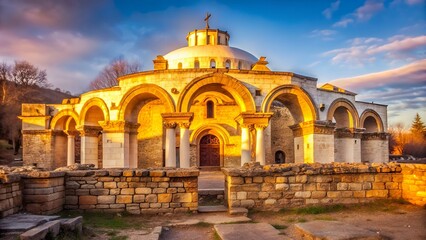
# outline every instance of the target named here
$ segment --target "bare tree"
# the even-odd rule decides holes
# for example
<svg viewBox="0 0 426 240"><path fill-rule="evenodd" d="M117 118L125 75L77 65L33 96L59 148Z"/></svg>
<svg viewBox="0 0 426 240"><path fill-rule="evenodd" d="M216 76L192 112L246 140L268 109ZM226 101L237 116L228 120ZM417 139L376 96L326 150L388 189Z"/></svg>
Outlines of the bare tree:
<svg viewBox="0 0 426 240"><path fill-rule="evenodd" d="M121 76L133 73L140 71L141 67L140 62L130 62L122 58L117 58L110 62L110 64L104 67L102 71L98 75L90 84L90 89L93 90L112 87L118 85L117 78L121 77Z"/></svg>
<svg viewBox="0 0 426 240"><path fill-rule="evenodd" d="M12 81L24 87L38 86L39 87L49 87L49 85L47 79L47 75L45 70L39 70L38 68L31 64L26 61L15 61L15 64L12 69Z"/></svg>
<svg viewBox="0 0 426 240"><path fill-rule="evenodd" d="M11 79L11 67L7 64L4 62L0 64L0 82L2 90L1 93L1 100L0 104L3 105L5 104L7 96L8 88L8 83Z"/></svg>

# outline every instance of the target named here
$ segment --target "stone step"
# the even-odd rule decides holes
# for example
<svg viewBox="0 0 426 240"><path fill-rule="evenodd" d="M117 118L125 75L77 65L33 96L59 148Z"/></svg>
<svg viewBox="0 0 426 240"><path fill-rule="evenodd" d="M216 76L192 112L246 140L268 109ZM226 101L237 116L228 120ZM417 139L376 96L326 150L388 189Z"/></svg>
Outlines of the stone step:
<svg viewBox="0 0 426 240"><path fill-rule="evenodd" d="M20 235L20 239L23 240L39 240L46 239L49 233L49 239L55 238L59 233L60 232L61 220L55 220L43 224L32 229L27 231Z"/></svg>
<svg viewBox="0 0 426 240"><path fill-rule="evenodd" d="M215 230L222 240L242 240L240 239L249 240L257 240L262 239L267 240L265 239L272 240L282 240L283 236L279 235L280 231L276 229L271 225L266 223L246 223L242 224L224 224L214 225Z"/></svg>
<svg viewBox="0 0 426 240"><path fill-rule="evenodd" d="M381 235L373 231L354 226L349 224L337 221L330 221L319 220L315 221L295 224L295 229L303 239L331 239L342 240L363 239L367 239L371 240L378 239L384 239Z"/></svg>
<svg viewBox="0 0 426 240"><path fill-rule="evenodd" d="M228 212L230 215L243 216L247 216L248 212L248 209L244 208L230 208L228 211Z"/></svg>
<svg viewBox="0 0 426 240"><path fill-rule="evenodd" d="M23 232L47 222L59 219L61 217L59 216L47 216L43 215L23 214L13 214L15 215L10 215L4 218L0 219L0 232Z"/></svg>
<svg viewBox="0 0 426 240"><path fill-rule="evenodd" d="M65 231L72 231L78 233L76 234L80 234L82 233L83 221L83 217L81 216L77 217L68 219L61 219L61 229Z"/></svg>
<svg viewBox="0 0 426 240"><path fill-rule="evenodd" d="M216 205L214 206L199 206L198 208L198 212L200 213L204 213L221 212L227 212L228 210L228 208L222 205Z"/></svg>

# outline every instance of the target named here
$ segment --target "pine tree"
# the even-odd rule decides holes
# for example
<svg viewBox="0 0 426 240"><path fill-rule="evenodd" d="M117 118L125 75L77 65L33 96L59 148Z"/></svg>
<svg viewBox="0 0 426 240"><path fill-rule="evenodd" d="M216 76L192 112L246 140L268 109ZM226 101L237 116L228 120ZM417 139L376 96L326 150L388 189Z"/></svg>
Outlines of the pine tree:
<svg viewBox="0 0 426 240"><path fill-rule="evenodd" d="M426 134L426 128L424 123L421 118L419 114L417 113L412 123L411 129L410 130L415 141L416 140L422 140L425 138Z"/></svg>

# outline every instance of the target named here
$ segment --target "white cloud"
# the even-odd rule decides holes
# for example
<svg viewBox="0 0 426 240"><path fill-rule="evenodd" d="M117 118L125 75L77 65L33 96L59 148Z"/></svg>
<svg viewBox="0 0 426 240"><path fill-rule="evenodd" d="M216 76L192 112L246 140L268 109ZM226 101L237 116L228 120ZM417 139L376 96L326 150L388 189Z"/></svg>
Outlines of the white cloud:
<svg viewBox="0 0 426 240"><path fill-rule="evenodd" d="M409 5L413 5L420 4L424 3L424 0L405 0L405 3Z"/></svg>
<svg viewBox="0 0 426 240"><path fill-rule="evenodd" d="M383 0L367 0L361 7L357 8L354 12L347 15L342 19L334 24L333 23L333 27L346 27L350 24L355 22L356 21L360 22L363 21L367 21L371 19L373 15L380 11L384 8Z"/></svg>
<svg viewBox="0 0 426 240"><path fill-rule="evenodd" d="M322 13L327 19L330 19L332 16L333 12L337 11L339 7L340 3L340 0L338 0L332 3L331 4L329 8L325 9Z"/></svg>
<svg viewBox="0 0 426 240"><path fill-rule="evenodd" d="M424 53L416 52L416 50L426 46L426 36L419 36L413 37L397 35L390 38L386 41L378 38L356 38L346 41L352 46L345 48L341 48L328 51L322 54L324 56L331 57L331 61L335 64L351 64L351 66L363 66L367 63L375 61L379 56L381 59L395 61L395 60L410 61L424 58Z"/></svg>

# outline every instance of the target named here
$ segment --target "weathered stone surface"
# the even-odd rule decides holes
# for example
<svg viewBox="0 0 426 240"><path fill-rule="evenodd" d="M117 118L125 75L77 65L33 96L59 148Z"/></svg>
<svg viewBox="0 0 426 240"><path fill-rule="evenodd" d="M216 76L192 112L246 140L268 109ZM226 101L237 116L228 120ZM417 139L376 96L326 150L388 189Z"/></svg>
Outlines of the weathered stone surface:
<svg viewBox="0 0 426 240"><path fill-rule="evenodd" d="M248 224L223 224L215 225L214 227L221 239L231 240L252 239L259 239L278 240L283 238L280 236L280 232L271 225L266 223L250 223Z"/></svg>

